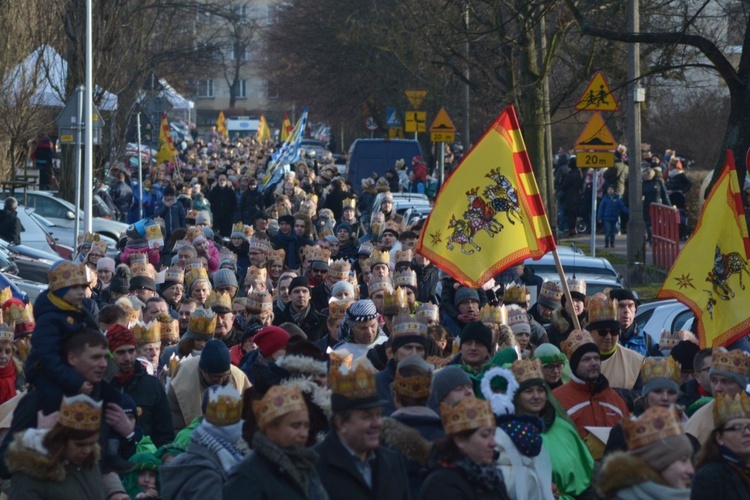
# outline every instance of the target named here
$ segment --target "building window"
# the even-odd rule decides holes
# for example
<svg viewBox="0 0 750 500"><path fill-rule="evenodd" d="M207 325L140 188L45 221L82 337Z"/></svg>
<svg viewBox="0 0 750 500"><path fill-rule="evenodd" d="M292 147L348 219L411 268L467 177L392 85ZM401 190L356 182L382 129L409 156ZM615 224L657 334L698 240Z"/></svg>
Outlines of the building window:
<svg viewBox="0 0 750 500"><path fill-rule="evenodd" d="M279 97L278 87L270 81L266 81L266 95L268 99L278 99Z"/></svg>
<svg viewBox="0 0 750 500"><path fill-rule="evenodd" d="M244 23L248 22L249 16L249 7L246 3L241 5L234 6L234 13L238 23Z"/></svg>
<svg viewBox="0 0 750 500"><path fill-rule="evenodd" d="M247 87L246 80L239 80L235 82L235 97L239 99L243 99L247 98Z"/></svg>
<svg viewBox="0 0 750 500"><path fill-rule="evenodd" d="M248 52L246 44L240 47L233 43L231 51L231 59L237 61L235 60L248 61Z"/></svg>
<svg viewBox="0 0 750 500"><path fill-rule="evenodd" d="M197 80L195 83L196 90L195 95L202 98L213 98L214 96L213 80Z"/></svg>

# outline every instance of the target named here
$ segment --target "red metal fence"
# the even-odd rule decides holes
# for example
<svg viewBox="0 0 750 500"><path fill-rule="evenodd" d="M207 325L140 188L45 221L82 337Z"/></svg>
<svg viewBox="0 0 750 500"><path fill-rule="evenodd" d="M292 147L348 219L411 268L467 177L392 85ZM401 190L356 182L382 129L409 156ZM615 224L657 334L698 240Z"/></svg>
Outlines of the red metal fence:
<svg viewBox="0 0 750 500"><path fill-rule="evenodd" d="M680 211L674 207L653 203L649 207L652 226L652 249L654 265L670 270L680 251Z"/></svg>

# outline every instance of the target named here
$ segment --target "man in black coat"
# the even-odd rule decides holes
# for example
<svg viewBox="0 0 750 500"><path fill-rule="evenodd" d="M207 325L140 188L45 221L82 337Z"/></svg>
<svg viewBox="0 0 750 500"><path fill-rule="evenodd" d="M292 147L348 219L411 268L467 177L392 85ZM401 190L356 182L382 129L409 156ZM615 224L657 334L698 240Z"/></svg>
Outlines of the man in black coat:
<svg viewBox="0 0 750 500"><path fill-rule="evenodd" d="M378 399L374 376L376 370L362 357L359 369L344 376L339 370L331 374L332 397L331 402L333 415L331 420L332 428L325 440L314 448L319 455L317 467L321 480L331 500L370 499L406 500L410 498L406 461L401 454L379 445L382 426L381 407L384 402ZM365 387L360 386L361 367L365 369L367 376Z"/></svg>
<svg viewBox="0 0 750 500"><path fill-rule="evenodd" d="M273 324L277 326L287 322L294 323L299 327L307 334L308 340L313 341L317 340L326 333L326 317L317 311L312 304L310 290L308 286L308 279L304 277L296 277L291 282L289 286L289 291L290 301L282 312L280 316L275 317Z"/></svg>
<svg viewBox="0 0 750 500"><path fill-rule="evenodd" d="M262 209L263 203L263 192L258 189L258 180L254 178L250 178L248 181L248 187L243 193L240 199L238 212L241 220L247 225L253 225L255 214Z"/></svg>
<svg viewBox="0 0 750 500"><path fill-rule="evenodd" d="M0 213L0 238L12 244L21 244L21 233L24 229L19 220L17 214L18 203L16 199L12 197L7 197L4 203L4 209Z"/></svg>
<svg viewBox="0 0 750 500"><path fill-rule="evenodd" d="M237 205L237 199L233 189L228 183L226 174L223 173L218 175L218 182L209 192L207 197L210 203L213 217L214 229L218 231L219 235L226 237L230 236L235 212Z"/></svg>

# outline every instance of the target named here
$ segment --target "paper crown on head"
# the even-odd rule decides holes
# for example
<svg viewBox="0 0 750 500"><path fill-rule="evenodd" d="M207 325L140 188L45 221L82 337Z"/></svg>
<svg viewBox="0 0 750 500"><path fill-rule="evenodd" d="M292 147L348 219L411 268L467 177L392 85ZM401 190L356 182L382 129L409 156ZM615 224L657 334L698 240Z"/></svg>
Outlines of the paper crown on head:
<svg viewBox="0 0 750 500"><path fill-rule="evenodd" d="M478 321L497 324L508 324L508 309L504 306L493 306L487 303L479 312Z"/></svg>
<svg viewBox="0 0 750 500"><path fill-rule="evenodd" d="M14 330L14 326L4 323L0 323L0 341L4 341L13 342L15 338Z"/></svg>
<svg viewBox="0 0 750 500"><path fill-rule="evenodd" d="M253 291L247 294L247 301L246 308L252 312L258 314L264 311L273 311L273 298L271 294L267 292L259 292Z"/></svg>
<svg viewBox="0 0 750 500"><path fill-rule="evenodd" d="M601 292L595 294L589 298L587 306L588 318L589 324L601 322L619 322L619 311L617 299L612 299L607 295Z"/></svg>
<svg viewBox="0 0 750 500"><path fill-rule="evenodd" d="M189 219L195 220L197 217L199 213L199 211L195 209L191 209L189 210L188 210L186 215L186 219L191 220Z"/></svg>
<svg viewBox="0 0 750 500"><path fill-rule="evenodd" d="M543 380L541 360L537 359L521 359L513 362L511 368L516 380L519 384L531 380Z"/></svg>
<svg viewBox="0 0 750 500"><path fill-rule="evenodd" d="M131 264L131 277L145 277L154 280L156 279L156 272L154 266L149 263L144 264Z"/></svg>
<svg viewBox="0 0 750 500"><path fill-rule="evenodd" d="M219 253L219 257L220 265L226 263L232 263L236 268L237 264L237 255L229 249L223 248Z"/></svg>
<svg viewBox="0 0 750 500"><path fill-rule="evenodd" d="M385 227L383 231L383 232L387 231L391 231L397 234L398 235L402 232L403 228L401 224L393 220L389 220L385 222Z"/></svg>
<svg viewBox="0 0 750 500"><path fill-rule="evenodd" d="M98 431L101 427L102 402L97 402L85 395L77 395L72 397L63 397L59 413L58 424L70 429L85 431Z"/></svg>
<svg viewBox="0 0 750 500"><path fill-rule="evenodd" d="M205 269L205 265L204 261L200 258L191 258L193 259L188 259L185 266L185 271L188 272L192 269Z"/></svg>
<svg viewBox="0 0 750 500"><path fill-rule="evenodd" d="M266 239L258 238L257 235L253 235L249 241L249 248L253 249L257 249L261 251L268 252L270 249L270 242Z"/></svg>
<svg viewBox="0 0 750 500"><path fill-rule="evenodd" d="M347 309L354 303L354 299L339 299L331 298L328 305L329 317L330 318L338 320L343 318L345 314Z"/></svg>
<svg viewBox="0 0 750 500"><path fill-rule="evenodd" d="M247 270L245 280L245 282L254 285L257 280L265 284L267 277L267 270L264 268L259 268L253 265L251 265Z"/></svg>
<svg viewBox="0 0 750 500"><path fill-rule="evenodd" d="M192 227L187 230L186 235L186 239L188 244L192 244L192 240L198 236L205 236L205 235L200 227Z"/></svg>
<svg viewBox="0 0 750 500"><path fill-rule="evenodd" d="M552 281L545 281L542 285L539 296L540 299L545 299L548 301L559 303L563 294L560 286L556 283Z"/></svg>
<svg viewBox="0 0 750 500"><path fill-rule="evenodd" d="M375 249L374 245L370 242L369 241L361 244L358 250L358 254L361 255L371 255L372 253Z"/></svg>
<svg viewBox="0 0 750 500"><path fill-rule="evenodd" d="M254 233L254 227L249 225L245 225L243 230L245 237L249 239L252 238L252 237Z"/></svg>
<svg viewBox="0 0 750 500"><path fill-rule="evenodd" d="M217 321L217 315L209 309L199 308L190 315L188 326L188 330L195 335L207 337L209 340L214 334Z"/></svg>
<svg viewBox="0 0 750 500"><path fill-rule="evenodd" d="M344 209L348 208L355 209L356 209L357 200L354 198L347 198L342 201L343 210Z"/></svg>
<svg viewBox="0 0 750 500"><path fill-rule="evenodd" d="M77 235L77 241L78 245L85 244L93 244L93 242L100 240L100 235L95 233L87 232L86 233Z"/></svg>
<svg viewBox="0 0 750 500"><path fill-rule="evenodd" d="M511 283L505 286L503 296L503 304L512 304L527 305L527 290L525 285L520 285L513 283Z"/></svg>
<svg viewBox="0 0 750 500"><path fill-rule="evenodd" d="M512 327L515 325L522 323L529 324L528 315L521 307L516 304L512 304L506 308L507 316L507 324Z"/></svg>
<svg viewBox="0 0 750 500"><path fill-rule="evenodd" d="M439 307L436 305L429 302L419 304L416 308L415 315L421 321L427 323L430 321L439 321Z"/></svg>
<svg viewBox="0 0 750 500"><path fill-rule="evenodd" d="M410 311L409 308L406 292L404 288L398 288L394 290L384 292L383 299L382 313L385 315L395 315Z"/></svg>
<svg viewBox="0 0 750 500"><path fill-rule="evenodd" d="M394 317L391 330L391 340L404 335L415 336L427 336L427 327L425 323L419 320L417 316L407 313L401 313Z"/></svg>
<svg viewBox="0 0 750 500"><path fill-rule="evenodd" d="M164 315L159 318L160 328L160 340L165 341L178 341L180 337L179 325L179 321L177 319L173 319L168 315Z"/></svg>
<svg viewBox="0 0 750 500"><path fill-rule="evenodd" d="M649 382L655 379L660 378L668 379L680 384L681 376L681 368L679 363L674 358L670 357L662 358L648 357L644 359L641 369L641 376L644 385Z"/></svg>
<svg viewBox="0 0 750 500"><path fill-rule="evenodd" d="M283 264L285 260L286 254L285 250L281 249L275 250L271 249L268 256L267 260L270 262L278 262Z"/></svg>
<svg viewBox="0 0 750 500"><path fill-rule="evenodd" d="M331 369L329 373L329 383L333 394L345 397L349 400L361 400L377 397L377 390L375 378L377 371L368 359L363 356L353 361L349 368L342 364L335 369Z"/></svg>
<svg viewBox="0 0 750 500"><path fill-rule="evenodd" d="M371 254L369 258L371 266L372 268L379 264L383 264L390 267L390 255L389 251L382 251L374 250Z"/></svg>
<svg viewBox="0 0 750 500"><path fill-rule="evenodd" d="M673 333L665 329L663 329L661 335L659 342L659 347L663 349L672 350L682 339L682 335L677 331Z"/></svg>
<svg viewBox="0 0 750 500"><path fill-rule="evenodd" d="M582 279L568 278L567 283L568 287L571 294L575 293L585 297L587 288L586 282Z"/></svg>
<svg viewBox="0 0 750 500"><path fill-rule="evenodd" d="M101 254L106 257L108 246L107 242L103 241L94 241L92 244L91 248L91 252L95 251Z"/></svg>
<svg viewBox="0 0 750 500"><path fill-rule="evenodd" d="M273 385L265 394L261 399L252 403L252 408L259 428L264 429L269 423L278 418L293 412L300 411L307 411L307 407L299 387L295 385Z"/></svg>
<svg viewBox="0 0 750 500"><path fill-rule="evenodd" d="M397 250L395 253L395 260L396 264L404 264L402 263L410 264L413 258L413 252L410 248L406 250Z"/></svg>
<svg viewBox="0 0 750 500"><path fill-rule="evenodd" d="M306 260L312 261L316 261L329 262L331 255L330 250L323 248L318 245L316 245L311 247L307 256Z"/></svg>
<svg viewBox="0 0 750 500"><path fill-rule="evenodd" d="M415 271L411 269L405 269L395 273L393 279L393 287L409 287L416 290L417 286L417 276Z"/></svg>
<svg viewBox="0 0 750 500"><path fill-rule="evenodd" d="M201 279L208 281L209 279L207 271L205 268L201 267L202 268L191 268L186 272L185 279L185 283L188 287L192 285L196 280Z"/></svg>
<svg viewBox="0 0 750 500"><path fill-rule="evenodd" d="M15 325L17 331L19 330L19 326L26 325L32 325L30 330L33 330L33 326L35 322L33 314L33 308L32 304L24 304L21 300L15 300L8 299L2 302L2 317L5 323L11 325Z"/></svg>
<svg viewBox="0 0 750 500"><path fill-rule="evenodd" d="M569 335L567 339L561 342L560 348L569 360L575 351L585 344L595 344L590 334L587 330L573 330Z"/></svg>
<svg viewBox="0 0 750 500"><path fill-rule="evenodd" d="M239 391L230 385L225 386L213 386L207 389L207 400L204 417L206 421L214 425L222 427L235 424L241 421L242 413L243 400Z"/></svg>
<svg viewBox="0 0 750 500"><path fill-rule="evenodd" d="M329 357L329 373L339 370L339 367L343 366L349 369L352 367L353 359L353 355L347 349L341 349L337 351L332 351L328 353Z"/></svg>
<svg viewBox="0 0 750 500"><path fill-rule="evenodd" d="M351 263L344 259L335 260L329 264L328 275L335 278L341 279L345 279L348 277L351 270Z"/></svg>
<svg viewBox="0 0 750 500"><path fill-rule="evenodd" d="M0 289L0 304L4 304L13 297L12 294L12 288L9 286L4 288Z"/></svg>
<svg viewBox="0 0 750 500"><path fill-rule="evenodd" d="M225 308L231 310L232 308L232 299L228 293L223 293L216 290L212 290L206 299L205 304L205 308Z"/></svg>
<svg viewBox="0 0 750 500"><path fill-rule="evenodd" d="M713 414L715 427L726 424L729 421L735 419L746 419L750 418L750 396L743 390L733 397L722 394L717 394L714 400Z"/></svg>
<svg viewBox="0 0 750 500"><path fill-rule="evenodd" d="M149 263L148 256L146 253L140 252L136 252L138 253L133 253L128 256L128 258L131 268L131 273L133 265L144 265Z"/></svg>
<svg viewBox="0 0 750 500"><path fill-rule="evenodd" d="M379 277L373 276L370 280L368 284L368 292L370 296L381 291L388 293L393 292L393 287L392 283L391 278L387 276Z"/></svg>
<svg viewBox="0 0 750 500"><path fill-rule="evenodd" d="M393 391L400 396L420 399L430 397L431 384L434 367L421 358L419 355L414 354L401 361L397 366L392 388ZM404 375L403 370L410 367L417 367L422 368L423 374Z"/></svg>
<svg viewBox="0 0 750 500"><path fill-rule="evenodd" d="M723 371L743 376L747 376L750 371L750 356L740 349L729 351L722 347L713 349L711 370L716 370Z"/></svg>
<svg viewBox="0 0 750 500"><path fill-rule="evenodd" d="M622 422L622 427L626 440L628 449L636 449L649 444L669 437L682 435L683 431L675 409L657 406L654 406L647 409L643 414L638 417L626 417Z"/></svg>
<svg viewBox="0 0 750 500"><path fill-rule="evenodd" d="M184 283L185 274L184 270L176 266L172 266L166 270L165 277L165 282L171 282Z"/></svg>
<svg viewBox="0 0 750 500"><path fill-rule="evenodd" d="M453 435L461 432L467 430L477 429L483 427L496 427L495 418L489 401L479 399L473 396L464 399L455 406L450 406L443 403L440 406L440 412L442 419L443 427L446 435Z"/></svg>
<svg viewBox="0 0 750 500"><path fill-rule="evenodd" d="M161 338L161 323L157 320L153 320L147 324L141 321L137 321L132 330L136 340L136 348L147 344L160 342Z"/></svg>
<svg viewBox="0 0 750 500"><path fill-rule="evenodd" d="M244 231L244 227L245 227L244 223L240 221L241 222L237 222L232 225L231 233L231 237L245 237Z"/></svg>
<svg viewBox="0 0 750 500"><path fill-rule="evenodd" d="M88 286L94 277L93 272L89 267L84 264L76 264L72 262L66 261L56 266L53 270L49 271L49 290L53 292L65 287L76 286Z"/></svg>

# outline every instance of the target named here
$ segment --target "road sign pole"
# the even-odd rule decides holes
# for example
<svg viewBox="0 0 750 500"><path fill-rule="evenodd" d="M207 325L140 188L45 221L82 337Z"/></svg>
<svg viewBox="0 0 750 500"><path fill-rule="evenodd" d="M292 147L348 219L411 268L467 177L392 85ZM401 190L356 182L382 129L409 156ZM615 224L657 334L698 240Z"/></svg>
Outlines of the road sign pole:
<svg viewBox="0 0 750 500"><path fill-rule="evenodd" d="M80 229L80 201L81 193L80 187L81 179L81 154L83 110L83 99L84 87L80 84L76 89L78 96L77 108L76 125L75 168L75 195L74 244L77 244L77 239Z"/></svg>
<svg viewBox="0 0 750 500"><path fill-rule="evenodd" d="M142 185L143 187L142 170L141 145L141 133L140 112L136 114L137 126L138 152L138 169L139 181L138 181L140 193L139 200L139 219L143 219L143 192Z"/></svg>
<svg viewBox="0 0 750 500"><path fill-rule="evenodd" d="M93 42L92 35L92 0L86 0L86 30L85 73L86 80L85 87L85 158L83 198L84 204L84 231L88 232L92 232L92 200L93 178L93 129L94 125L93 114L93 78L92 74L93 70L92 51ZM76 186L78 190L81 186Z"/></svg>
<svg viewBox="0 0 750 500"><path fill-rule="evenodd" d="M444 182L444 176L445 154L445 144L441 142L442 143L438 143L440 149L439 162L438 185L438 189L440 189Z"/></svg>
<svg viewBox="0 0 750 500"><path fill-rule="evenodd" d="M590 231L591 235L590 240L591 256L595 258L596 248L595 250L597 213L596 212L597 206L597 196L598 174L598 169L594 167L593 171L592 186L591 192L592 190L591 214Z"/></svg>

